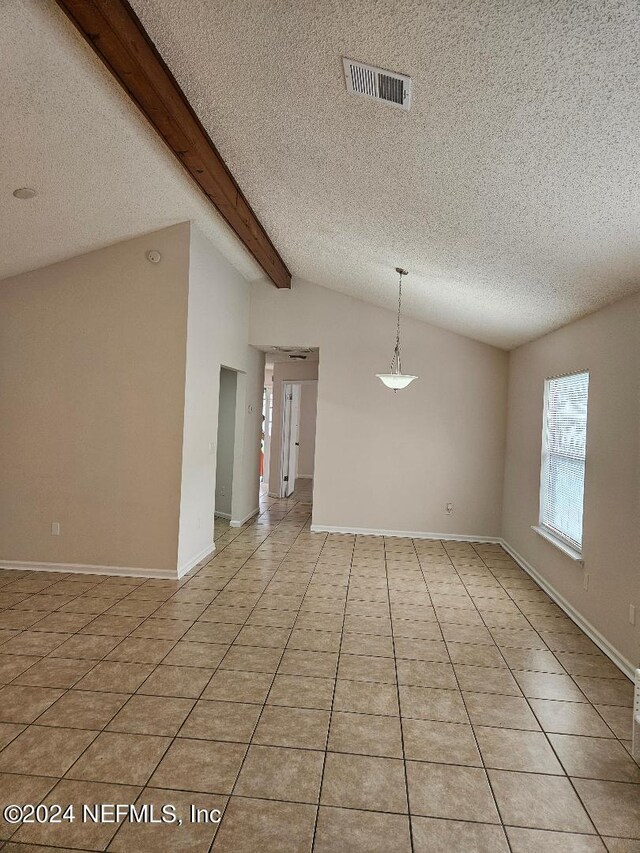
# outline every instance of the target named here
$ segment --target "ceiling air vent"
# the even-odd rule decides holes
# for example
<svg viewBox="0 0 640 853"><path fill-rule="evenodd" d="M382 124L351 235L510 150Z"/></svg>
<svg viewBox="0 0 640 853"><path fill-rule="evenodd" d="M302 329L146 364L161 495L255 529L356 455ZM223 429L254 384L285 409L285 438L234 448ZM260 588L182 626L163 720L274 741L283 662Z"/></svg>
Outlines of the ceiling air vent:
<svg viewBox="0 0 640 853"><path fill-rule="evenodd" d="M401 108L407 111L410 109L411 95L411 79L404 75L370 66L347 58L343 58L346 86L349 93L377 99Z"/></svg>

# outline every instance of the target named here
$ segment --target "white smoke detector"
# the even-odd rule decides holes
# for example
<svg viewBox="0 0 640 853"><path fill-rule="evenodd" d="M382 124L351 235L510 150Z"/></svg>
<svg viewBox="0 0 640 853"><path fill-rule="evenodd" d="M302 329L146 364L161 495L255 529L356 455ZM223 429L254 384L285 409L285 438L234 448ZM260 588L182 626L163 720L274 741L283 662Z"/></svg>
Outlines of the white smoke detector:
<svg viewBox="0 0 640 853"><path fill-rule="evenodd" d="M346 88L349 93L379 100L408 111L411 103L411 78L407 76L368 65L347 58L343 58Z"/></svg>

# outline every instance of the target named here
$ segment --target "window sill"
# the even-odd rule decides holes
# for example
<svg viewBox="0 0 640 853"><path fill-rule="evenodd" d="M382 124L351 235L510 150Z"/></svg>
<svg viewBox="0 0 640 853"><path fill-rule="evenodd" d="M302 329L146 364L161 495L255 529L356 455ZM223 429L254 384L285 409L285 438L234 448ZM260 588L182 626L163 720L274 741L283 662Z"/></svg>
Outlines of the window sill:
<svg viewBox="0 0 640 853"><path fill-rule="evenodd" d="M551 532L544 528L539 526L532 526L531 529L574 561L583 565L584 561L582 553L555 536Z"/></svg>

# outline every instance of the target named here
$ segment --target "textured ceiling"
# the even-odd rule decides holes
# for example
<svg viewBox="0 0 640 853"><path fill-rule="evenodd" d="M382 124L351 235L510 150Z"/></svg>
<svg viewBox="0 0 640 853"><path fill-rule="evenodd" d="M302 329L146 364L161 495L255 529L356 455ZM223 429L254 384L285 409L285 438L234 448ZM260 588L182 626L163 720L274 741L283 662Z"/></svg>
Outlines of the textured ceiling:
<svg viewBox="0 0 640 853"><path fill-rule="evenodd" d="M639 61L640 4L635 0L421 0L350 0L282 0L133 0L133 5L294 274L388 307L394 307L397 263L409 268L405 306L412 315L506 348L539 335L639 288L640 160ZM409 74L413 79L411 113L345 93L341 56Z"/></svg>
<svg viewBox="0 0 640 853"><path fill-rule="evenodd" d="M639 219L640 117L638 104L640 4L635 0L443 0L439 2L287 0L132 0L134 6L294 275L394 309L397 281L393 268L399 263L410 270L404 305L411 315L507 348L546 332L640 287ZM248 279L262 275L51 0L0 1L0 235L0 278L176 222L192 218ZM342 73L342 55L412 75L413 88L411 113L346 94ZM38 189L37 199L18 202L10 191L24 185Z"/></svg>
<svg viewBox="0 0 640 853"><path fill-rule="evenodd" d="M54 3L49 0L0 0L0 194L0 278L52 263L118 241L190 219L198 223L200 228L247 278L260 278L263 274L175 160ZM37 197L26 202L13 198L13 189L26 186L37 189Z"/></svg>

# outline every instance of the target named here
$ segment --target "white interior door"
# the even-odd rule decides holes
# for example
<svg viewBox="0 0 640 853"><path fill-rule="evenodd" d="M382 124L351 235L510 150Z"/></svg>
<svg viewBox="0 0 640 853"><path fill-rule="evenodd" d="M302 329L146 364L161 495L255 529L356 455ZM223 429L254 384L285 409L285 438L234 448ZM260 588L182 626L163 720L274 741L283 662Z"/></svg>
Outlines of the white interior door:
<svg viewBox="0 0 640 853"><path fill-rule="evenodd" d="M265 386L263 431L264 436L263 443L263 475L262 480L268 482L269 476L272 423L271 424L273 400L272 397L273 391L272 386Z"/></svg>
<svg viewBox="0 0 640 853"><path fill-rule="evenodd" d="M287 496L294 491L297 477L298 464L299 442L300 413L301 407L301 386L298 384L291 384L292 390L289 451L289 476Z"/></svg>
<svg viewBox="0 0 640 853"><path fill-rule="evenodd" d="M288 497L294 491L297 468L299 437L300 402L301 390L299 383L283 383L283 411L281 485L280 493L282 497Z"/></svg>

